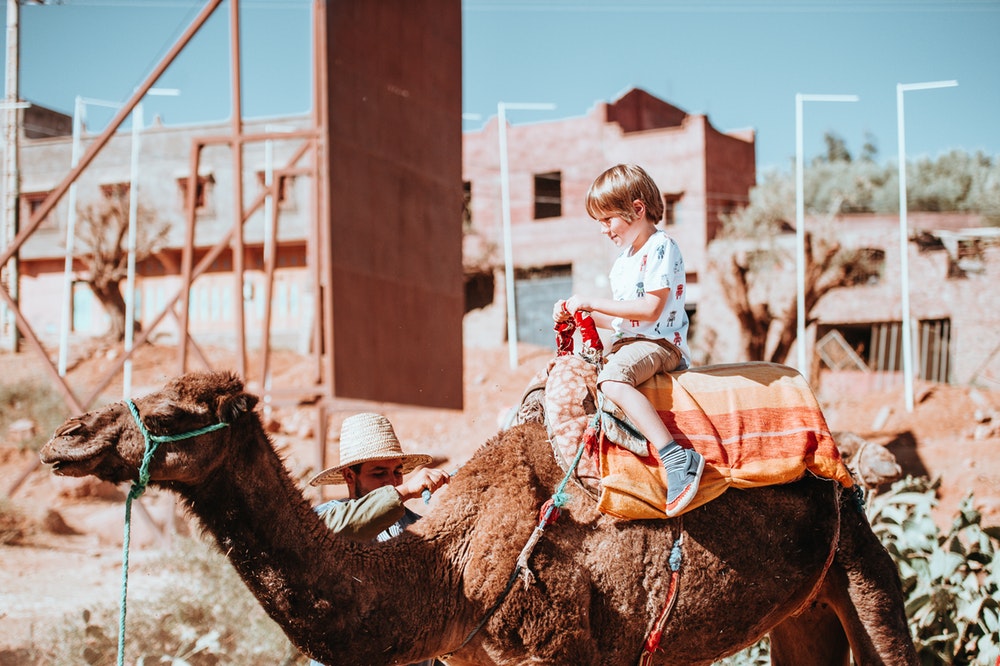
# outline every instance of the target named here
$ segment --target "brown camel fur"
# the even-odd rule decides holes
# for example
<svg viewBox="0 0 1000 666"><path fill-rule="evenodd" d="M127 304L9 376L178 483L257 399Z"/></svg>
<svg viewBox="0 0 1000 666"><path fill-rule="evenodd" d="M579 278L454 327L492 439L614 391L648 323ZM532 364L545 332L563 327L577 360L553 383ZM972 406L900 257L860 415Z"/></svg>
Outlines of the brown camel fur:
<svg viewBox="0 0 1000 666"><path fill-rule="evenodd" d="M848 643L858 664L916 664L896 569L863 517L833 482L811 478L783 486L731 492L675 520L622 522L600 514L579 488L566 486L571 499L556 522L543 532L528 561L536 580L528 586L519 581L465 646L463 642L502 595L519 554L537 524L539 509L563 479L541 425L521 424L488 441L459 471L429 514L398 538L384 543L358 543L333 535L319 519L276 454L253 409L257 400L234 374L201 372L174 379L158 392L134 401L144 423L152 435L179 435L223 420L230 425L220 430L160 444L150 466L150 484L175 491L213 537L261 604L302 651L325 664L404 664L449 652L448 664L636 664L646 636L667 596L671 547L682 534L678 597L665 627L655 664L710 664L771 633L776 664L846 664ZM113 482L136 481L145 441L126 404L117 403L66 421L40 454L58 475L96 477Z"/></svg>

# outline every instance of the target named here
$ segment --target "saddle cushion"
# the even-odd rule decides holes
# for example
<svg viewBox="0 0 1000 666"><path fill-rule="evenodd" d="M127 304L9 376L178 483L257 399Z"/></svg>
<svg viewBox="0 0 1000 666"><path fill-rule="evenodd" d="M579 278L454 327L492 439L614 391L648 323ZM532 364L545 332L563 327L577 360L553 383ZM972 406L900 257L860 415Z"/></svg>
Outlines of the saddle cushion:
<svg viewBox="0 0 1000 666"><path fill-rule="evenodd" d="M691 510L717 497L730 487L746 488L792 482L809 472L851 488L853 483L810 386L795 369L779 364L757 362L711 366L656 376L639 387L659 412L671 433L681 445L693 447L707 459L698 494L686 510ZM638 456L603 439L600 448L601 491L598 507L607 514L629 519L665 518L666 484L661 464L654 455Z"/></svg>

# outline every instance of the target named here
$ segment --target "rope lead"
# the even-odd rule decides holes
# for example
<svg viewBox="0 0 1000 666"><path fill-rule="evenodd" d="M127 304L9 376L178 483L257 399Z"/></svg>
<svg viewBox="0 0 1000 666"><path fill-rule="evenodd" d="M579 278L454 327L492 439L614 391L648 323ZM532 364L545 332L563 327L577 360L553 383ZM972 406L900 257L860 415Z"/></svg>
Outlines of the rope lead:
<svg viewBox="0 0 1000 666"><path fill-rule="evenodd" d="M145 491L150 479L149 466L160 443L184 440L228 426L226 422L221 422L178 435L152 435L143 422L133 401L127 399L126 404L144 439L144 452L138 473L138 479L131 486L125 502L125 516L123 540L122 573L122 580L119 604L120 608L118 632L118 643L117 666L123 666L126 617L126 609L132 500L139 498Z"/></svg>

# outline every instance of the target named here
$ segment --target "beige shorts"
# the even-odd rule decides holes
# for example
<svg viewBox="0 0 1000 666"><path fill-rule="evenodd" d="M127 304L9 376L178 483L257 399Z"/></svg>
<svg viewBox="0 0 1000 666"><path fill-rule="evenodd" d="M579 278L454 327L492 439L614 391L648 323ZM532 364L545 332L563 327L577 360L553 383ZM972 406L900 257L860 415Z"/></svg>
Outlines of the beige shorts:
<svg viewBox="0 0 1000 666"><path fill-rule="evenodd" d="M680 364L682 357L678 348L670 342L636 338L628 338L615 342L597 378L598 385L605 381L620 381L636 387L658 373L674 371Z"/></svg>

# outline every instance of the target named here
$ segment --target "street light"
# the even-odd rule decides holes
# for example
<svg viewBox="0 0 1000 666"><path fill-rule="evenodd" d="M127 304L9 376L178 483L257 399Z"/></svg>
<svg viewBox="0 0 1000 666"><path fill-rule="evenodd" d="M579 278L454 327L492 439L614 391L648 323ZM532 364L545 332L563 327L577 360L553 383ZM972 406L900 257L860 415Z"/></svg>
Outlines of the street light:
<svg viewBox="0 0 1000 666"><path fill-rule="evenodd" d="M507 309L507 323L510 369L516 369L518 364L517 345L516 310L514 291L514 273L512 251L507 144L507 127L506 114L507 110L553 110L557 107L551 103L506 103L502 101L498 103L499 154L501 178L501 194L506 293Z"/></svg>
<svg viewBox="0 0 1000 666"><path fill-rule="evenodd" d="M129 211L127 245L127 270L125 303L126 307L124 351L126 359L123 366L123 399L130 399L132 387L132 363L130 355L133 347L135 306L135 265L139 187L139 165L140 133L144 123L142 101L134 107L132 114L130 183L129 194ZM179 96L180 90L171 88L150 88L146 94L161 96Z"/></svg>
<svg viewBox="0 0 1000 666"><path fill-rule="evenodd" d="M77 196L77 184L75 180L70 186L68 194L68 214L66 231L63 294L58 361L58 375L65 377L67 369L68 345L68 337L71 321L73 259L75 235ZM96 99L82 97L78 95L75 99L72 132L71 168L75 168L80 160L82 127L85 121L87 105L103 106L109 108L120 108L120 104Z"/></svg>
<svg viewBox="0 0 1000 666"><path fill-rule="evenodd" d="M803 102L857 102L860 98L856 95L840 95L806 94L797 93L795 97L796 107L796 262L797 284L797 354L799 371L808 381L810 372L806 359L805 338L805 265L804 248L805 244L804 223L804 206L803 133Z"/></svg>
<svg viewBox="0 0 1000 666"><path fill-rule="evenodd" d="M127 246L127 287L124 296L126 305L125 352L129 353L132 348L134 332L134 299L137 203L138 199L138 172L139 134L143 125L143 112L141 102L135 106L132 116L129 212ZM67 370L68 334L71 326L74 240L77 212L77 184L75 180L69 187L69 208L67 221L63 300L61 316L58 370L59 376L65 376ZM88 105L117 109L122 107L119 103L77 96L75 100L72 133L71 168L75 168L80 158L82 129ZM127 359L124 367L123 392L125 399L131 395L131 360ZM163 88L151 88L146 94L162 96L176 96L180 94L177 89Z"/></svg>
<svg viewBox="0 0 1000 666"><path fill-rule="evenodd" d="M909 91L953 87L959 84L954 80L904 84L898 83L896 87L897 106L899 205L900 211L899 218L901 283L902 355L904 382L905 403L907 412L912 412L914 407L913 366L910 315L908 267L908 234L907 211L906 180L905 126L904 113L904 92Z"/></svg>

